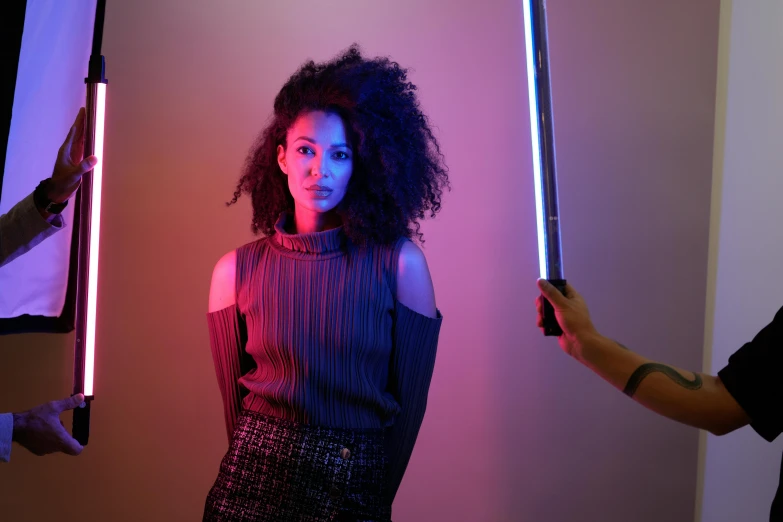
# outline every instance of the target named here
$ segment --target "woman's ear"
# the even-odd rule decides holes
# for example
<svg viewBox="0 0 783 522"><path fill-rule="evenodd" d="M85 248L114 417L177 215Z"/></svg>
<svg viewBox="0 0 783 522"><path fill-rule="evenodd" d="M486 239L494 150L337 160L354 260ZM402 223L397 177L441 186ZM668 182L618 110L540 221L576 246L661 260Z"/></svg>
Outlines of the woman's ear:
<svg viewBox="0 0 783 522"><path fill-rule="evenodd" d="M277 158L278 164L282 172L287 175L288 174L287 169L285 154L285 149L282 145L278 145L277 150L277 154L278 154Z"/></svg>

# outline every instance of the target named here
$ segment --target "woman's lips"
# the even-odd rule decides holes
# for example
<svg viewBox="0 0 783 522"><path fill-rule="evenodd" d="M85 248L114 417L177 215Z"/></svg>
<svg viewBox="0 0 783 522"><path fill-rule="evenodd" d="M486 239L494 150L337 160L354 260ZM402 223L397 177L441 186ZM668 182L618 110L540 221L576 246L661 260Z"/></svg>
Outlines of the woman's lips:
<svg viewBox="0 0 783 522"><path fill-rule="evenodd" d="M312 194L317 197L324 198L328 197L332 193L332 189L328 187L317 185L312 186L305 189Z"/></svg>

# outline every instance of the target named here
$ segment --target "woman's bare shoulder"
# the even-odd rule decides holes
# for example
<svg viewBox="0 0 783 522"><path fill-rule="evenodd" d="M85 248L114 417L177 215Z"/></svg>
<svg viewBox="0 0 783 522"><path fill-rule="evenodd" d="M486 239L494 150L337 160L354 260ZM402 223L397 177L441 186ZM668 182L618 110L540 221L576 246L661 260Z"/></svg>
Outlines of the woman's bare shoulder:
<svg viewBox="0 0 783 522"><path fill-rule="evenodd" d="M431 277L425 256L420 247L410 241L404 241L400 250L397 269L397 299L407 307L423 315L434 318L436 314L435 294Z"/></svg>
<svg viewBox="0 0 783 522"><path fill-rule="evenodd" d="M236 266L237 250L232 250L220 258L217 262L213 270L210 288L208 311L211 313L235 304L236 300Z"/></svg>

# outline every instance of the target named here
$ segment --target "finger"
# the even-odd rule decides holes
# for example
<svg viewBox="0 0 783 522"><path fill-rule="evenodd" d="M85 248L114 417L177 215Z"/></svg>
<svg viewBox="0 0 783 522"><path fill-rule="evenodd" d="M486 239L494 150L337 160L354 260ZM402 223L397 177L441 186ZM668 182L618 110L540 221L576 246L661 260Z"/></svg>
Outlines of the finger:
<svg viewBox="0 0 783 522"><path fill-rule="evenodd" d="M77 441L61 426L56 426L55 429L56 434L59 438L60 446L59 450L66 454L74 456L78 455L83 451L83 446Z"/></svg>
<svg viewBox="0 0 783 522"><path fill-rule="evenodd" d="M84 129L85 116L86 112L84 107L81 107L78 112L75 120L73 126L76 132L76 136L82 134Z"/></svg>
<svg viewBox="0 0 783 522"><path fill-rule="evenodd" d="M80 393L61 400L55 401L52 404L52 406L58 413L76 408L84 401L84 395Z"/></svg>
<svg viewBox="0 0 783 522"><path fill-rule="evenodd" d="M554 286L544 279L538 279L537 284L543 295L552 303L553 307L560 309L567 305L567 298Z"/></svg>
<svg viewBox="0 0 783 522"><path fill-rule="evenodd" d="M98 158L95 156L89 156L80 162L77 167L77 175L81 175L92 170L96 166L98 162Z"/></svg>
<svg viewBox="0 0 783 522"><path fill-rule="evenodd" d="M572 299L580 296L580 295L570 284L566 282L565 290L565 294L564 294L568 299Z"/></svg>
<svg viewBox="0 0 783 522"><path fill-rule="evenodd" d="M76 136L78 135L83 124L84 114L83 108L80 109L69 131L63 144L63 148L67 148L69 149L72 145Z"/></svg>
<svg viewBox="0 0 783 522"><path fill-rule="evenodd" d="M75 166L79 164L83 159L85 140L86 117L84 109L82 107L77 117L76 128L76 132L69 149L69 159L71 164Z"/></svg>

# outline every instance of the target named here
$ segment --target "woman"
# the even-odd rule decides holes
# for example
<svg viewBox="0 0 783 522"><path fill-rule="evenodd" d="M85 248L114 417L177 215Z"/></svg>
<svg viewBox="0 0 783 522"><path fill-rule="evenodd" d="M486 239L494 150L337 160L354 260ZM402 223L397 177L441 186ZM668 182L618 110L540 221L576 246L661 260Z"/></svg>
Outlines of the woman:
<svg viewBox="0 0 783 522"><path fill-rule="evenodd" d="M418 220L440 211L441 195L449 182L438 144L419 105L405 69L385 58L365 59L355 45L329 63L306 62L284 85L274 102L274 117L251 151L232 203L244 192L253 199L253 230L266 236L225 255L215 266L210 292L208 317L212 351L223 399L230 446L206 502L204 520L390 520L392 502L408 462L424 415L442 317L436 308L431 278L422 251L409 239L420 236Z"/></svg>

